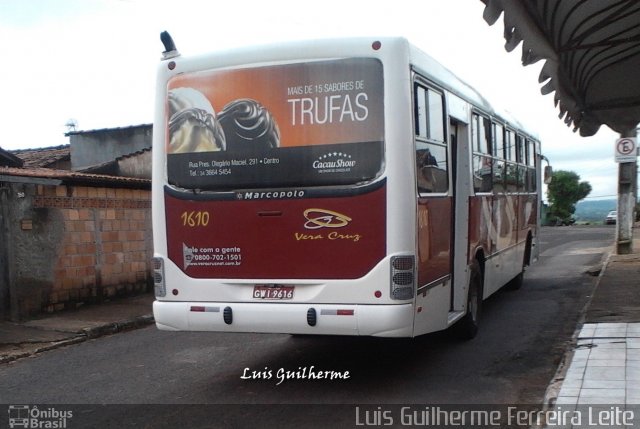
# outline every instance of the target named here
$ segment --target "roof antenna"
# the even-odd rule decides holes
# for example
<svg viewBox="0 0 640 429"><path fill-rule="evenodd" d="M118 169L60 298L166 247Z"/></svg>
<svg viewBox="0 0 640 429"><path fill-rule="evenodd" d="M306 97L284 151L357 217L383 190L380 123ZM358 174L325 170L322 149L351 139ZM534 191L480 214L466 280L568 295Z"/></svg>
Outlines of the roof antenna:
<svg viewBox="0 0 640 429"><path fill-rule="evenodd" d="M176 57L180 55L171 36L166 30L160 33L160 38L164 46L165 50L162 54L163 54L163 59L168 59Z"/></svg>

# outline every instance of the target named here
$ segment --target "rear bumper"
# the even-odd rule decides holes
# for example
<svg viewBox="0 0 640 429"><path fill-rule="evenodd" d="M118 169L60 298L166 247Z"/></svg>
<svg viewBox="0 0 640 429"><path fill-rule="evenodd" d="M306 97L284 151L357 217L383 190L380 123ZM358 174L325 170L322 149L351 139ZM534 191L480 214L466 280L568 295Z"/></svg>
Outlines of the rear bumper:
<svg viewBox="0 0 640 429"><path fill-rule="evenodd" d="M187 302L157 301L152 305L157 328L161 330L178 331L207 331L305 334L330 335L352 335L394 337L411 337L413 333L413 306L409 304L387 305L360 305L257 303ZM309 324L308 315L311 308L315 314L315 326Z"/></svg>

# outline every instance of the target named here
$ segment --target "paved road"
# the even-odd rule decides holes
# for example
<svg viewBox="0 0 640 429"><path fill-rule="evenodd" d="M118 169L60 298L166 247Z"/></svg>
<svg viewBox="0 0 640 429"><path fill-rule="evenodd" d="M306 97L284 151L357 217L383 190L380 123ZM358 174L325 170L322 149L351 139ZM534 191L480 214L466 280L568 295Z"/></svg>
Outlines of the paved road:
<svg viewBox="0 0 640 429"><path fill-rule="evenodd" d="M348 422L330 407L285 407L259 404L369 404L370 408L380 404L539 404L566 350L596 281L585 271L599 263L613 241L614 229L610 227L572 227L544 228L541 237L543 251L539 261L528 271L523 288L518 291L501 291L485 302L481 331L474 341L461 342L445 332L410 340L343 338L296 338L284 335L186 333L161 332L152 327L101 338L50 352L0 367L0 404L246 404L223 407L154 406L150 407L90 407L75 413L76 422L84 417L102 427L118 419L117 425L168 427L188 422L190 427L231 427L243 416L261 422L286 420L291 426L313 419L317 427L340 426ZM287 380L278 385L278 370L312 369L349 372L348 380ZM256 379L241 379L252 372L263 377ZM348 424L354 425L351 406ZM126 419L121 421L123 410L129 410Z"/></svg>

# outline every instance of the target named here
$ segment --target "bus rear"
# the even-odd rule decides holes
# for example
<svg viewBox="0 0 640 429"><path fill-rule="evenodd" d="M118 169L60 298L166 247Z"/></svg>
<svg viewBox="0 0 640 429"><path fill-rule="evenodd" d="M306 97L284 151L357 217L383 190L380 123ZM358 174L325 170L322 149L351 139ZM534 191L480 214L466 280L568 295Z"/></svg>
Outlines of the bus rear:
<svg viewBox="0 0 640 429"><path fill-rule="evenodd" d="M176 56L162 61L158 76L154 139L153 206L156 294L154 314L158 329L179 330L354 335L411 336L413 324L414 273L413 236L408 234L406 250L388 243L388 216L389 160L385 158L385 110L395 107L389 97L385 98L386 55L378 42L360 41L322 46L245 50L192 59ZM406 79L396 79L408 95L409 66L397 66ZM396 117L411 132L410 105ZM410 154L410 138L404 142Z"/></svg>

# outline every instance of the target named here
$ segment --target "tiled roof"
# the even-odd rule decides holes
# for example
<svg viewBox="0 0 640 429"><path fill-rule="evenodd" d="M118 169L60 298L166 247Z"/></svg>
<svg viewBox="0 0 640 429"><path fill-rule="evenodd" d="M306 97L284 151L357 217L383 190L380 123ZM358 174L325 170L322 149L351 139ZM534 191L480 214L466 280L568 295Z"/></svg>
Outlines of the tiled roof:
<svg viewBox="0 0 640 429"><path fill-rule="evenodd" d="M128 158L133 157L135 157L139 155L141 155L144 153L149 152L153 149L150 147L148 147L129 154L126 154L118 157L116 160L117 161Z"/></svg>
<svg viewBox="0 0 640 429"><path fill-rule="evenodd" d="M70 145L60 145L62 146L44 148L17 150L11 151L13 154L23 160L25 167L47 167L60 161L70 160Z"/></svg>
<svg viewBox="0 0 640 429"><path fill-rule="evenodd" d="M0 167L0 176L7 176L31 178L52 179L57 179L62 181L62 183L77 184L82 184L90 186L97 186L139 188L147 188L151 186L151 181L147 179L113 176L98 174L81 173L73 171L34 167L30 168Z"/></svg>
<svg viewBox="0 0 640 429"><path fill-rule="evenodd" d="M0 165L21 166L23 165L23 161L15 155L8 151L4 150L0 147Z"/></svg>

